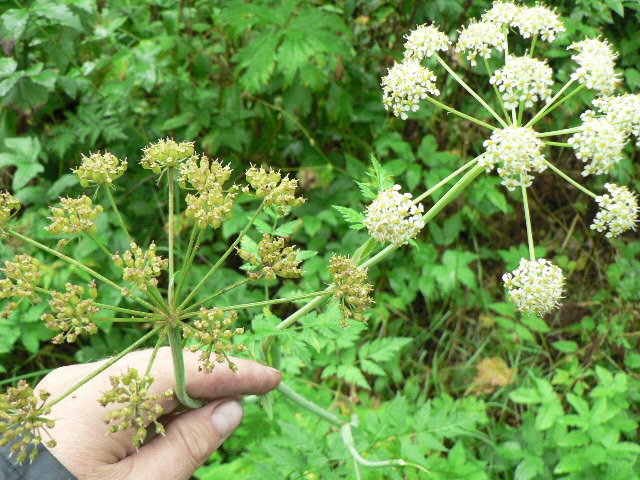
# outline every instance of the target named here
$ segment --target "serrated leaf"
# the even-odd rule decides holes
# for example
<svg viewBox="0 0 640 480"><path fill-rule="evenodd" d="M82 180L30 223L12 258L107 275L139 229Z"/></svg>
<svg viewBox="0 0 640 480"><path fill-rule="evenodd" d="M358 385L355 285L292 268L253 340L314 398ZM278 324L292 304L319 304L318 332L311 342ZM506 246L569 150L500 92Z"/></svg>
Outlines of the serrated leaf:
<svg viewBox="0 0 640 480"><path fill-rule="evenodd" d="M36 14L59 24L81 31L82 27L79 17L66 5L60 2L50 1L40 2L37 8L32 9Z"/></svg>
<svg viewBox="0 0 640 480"><path fill-rule="evenodd" d="M368 374L372 375L381 376L385 376L386 374L385 372L379 365L372 361L367 359L361 359L360 365L363 371Z"/></svg>
<svg viewBox="0 0 640 480"><path fill-rule="evenodd" d="M363 196L366 200L370 200L374 199L377 195L374 191L369 184L361 182L356 181L355 183L358 185Z"/></svg>
<svg viewBox="0 0 640 480"><path fill-rule="evenodd" d="M238 69L245 69L240 79L242 85L250 91L255 92L265 84L271 75L275 68L276 62L276 49L280 42L283 32L272 26L264 30L262 34L249 43L235 58L238 63Z"/></svg>
<svg viewBox="0 0 640 480"><path fill-rule="evenodd" d="M298 229L302 222L299 218L298 220L290 221L283 224L277 227L274 233L276 236L283 237L287 237L294 233Z"/></svg>
<svg viewBox="0 0 640 480"><path fill-rule="evenodd" d="M347 382L355 384L360 387L365 389L370 390L370 387L363 374L362 371L353 365L342 365L337 368L336 375Z"/></svg>
<svg viewBox="0 0 640 480"><path fill-rule="evenodd" d="M375 185L378 189L378 191L382 191L387 189L393 186L394 182L389 173L381 164L375 157L372 153L370 159L372 164L373 172L373 178Z"/></svg>
<svg viewBox="0 0 640 480"><path fill-rule="evenodd" d="M362 359L368 358L377 362L386 362L390 360L402 350L407 345L412 342L412 338L402 337L385 337L373 341L364 345L359 352L359 357Z"/></svg>
<svg viewBox="0 0 640 480"><path fill-rule="evenodd" d="M557 341L552 343L552 346L557 350L564 353L573 353L577 351L578 350L578 346L576 342L572 341Z"/></svg>
<svg viewBox="0 0 640 480"><path fill-rule="evenodd" d="M332 207L337 210L348 223L353 224L360 228L364 228L363 222L365 221L366 217L363 213L359 212L354 209L346 207L334 205Z"/></svg>
<svg viewBox="0 0 640 480"><path fill-rule="evenodd" d="M25 29L29 16L28 10L24 9L9 9L0 16L0 37L6 39L10 39L17 43L20 39Z"/></svg>
<svg viewBox="0 0 640 480"><path fill-rule="evenodd" d="M11 166L17 167L13 180L13 188L16 192L26 185L41 172L45 169L38 161L38 156L40 152L40 144L37 138L29 137L16 137L5 139L5 145L10 152L0 153L0 167Z"/></svg>
<svg viewBox="0 0 640 480"><path fill-rule="evenodd" d="M536 404L541 402L541 397L537 390L530 388L526 387L522 387L512 391L509 395L509 398L516 403L529 404Z"/></svg>
<svg viewBox="0 0 640 480"><path fill-rule="evenodd" d="M14 59L10 57L0 58L0 75L8 75L14 72L17 67L17 63Z"/></svg>

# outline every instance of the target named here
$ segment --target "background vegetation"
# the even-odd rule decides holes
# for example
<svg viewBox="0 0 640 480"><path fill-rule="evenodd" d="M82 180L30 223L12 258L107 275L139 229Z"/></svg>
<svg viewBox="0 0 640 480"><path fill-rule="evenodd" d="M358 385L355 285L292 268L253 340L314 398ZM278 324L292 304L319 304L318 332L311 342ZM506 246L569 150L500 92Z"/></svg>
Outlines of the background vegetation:
<svg viewBox="0 0 640 480"><path fill-rule="evenodd" d="M272 165L298 177L308 202L296 212L301 219L280 226L280 232L307 251L302 283L286 283L279 293L319 289L329 278L325 268L332 252L351 252L366 239L366 233L349 230L332 204L360 208L363 202L354 180L364 180L371 153L411 192L423 191L476 154L485 133L426 105L408 122L395 119L382 108L380 78L402 51L402 36L417 24L434 21L450 34L489 6L489 2L453 0L329 1L152 0L0 0L0 188L12 190L26 207L18 226L43 239L47 205L61 195L81 193L71 169L79 164L80 154L107 148L133 166L120 181L117 196L137 239L148 241L163 235L165 206L146 172L133 167L143 146L163 136L197 141L198 150L232 163L238 177L251 163ZM288 331L281 366L287 379L305 394L347 416L355 411L361 416L355 442L369 459L400 457L425 465L436 479L640 479L638 424L640 420L640 259L640 242L634 232L612 242L587 228L596 209L575 191L543 173L531 188L533 217L540 253L564 269L568 282L564 306L544 321L522 320L506 300L500 279L526 252L526 234L517 197L507 194L494 176L484 175L419 237L418 248L406 248L370 272L378 296L370 324L342 329L331 312L306 318L307 328ZM355 478L354 468L335 431L320 419L276 398L274 418L252 406L241 428L196 476L200 479L320 479ZM24 374L33 382L54 367L101 358L127 346L138 335L133 327L103 325L100 333L71 345L53 347L36 305L0 322L0 368L5 384ZM570 72L568 40L601 33L616 45L629 92L640 87L638 22L640 5L636 0L618 1L554 2L566 22L568 34L547 52L557 60L557 78L565 81ZM246 220L239 214L202 246L197 267L203 272ZM615 168L614 181L640 191L636 149L629 148L628 157ZM293 307L284 306L243 321L259 336L271 334L272 315L285 316ZM471 112L478 107L455 82L447 81L441 94L460 110ZM75 243L72 255L97 269L109 269L92 242ZM127 245L113 218L104 216L99 237L115 251ZM46 279L53 288L81 274L58 262L48 262ZM362 478L428 478L424 472L389 470L361 470ZM234 291L245 302L265 299L263 284ZM578 177L581 166L570 151L557 159ZM4 241L0 246L3 260L26 247ZM578 117L591 97L587 94L566 114ZM468 78L479 91L487 87L486 77L474 73ZM223 273L227 279L241 275L232 263ZM456 69L467 69L463 58L454 57Z"/></svg>

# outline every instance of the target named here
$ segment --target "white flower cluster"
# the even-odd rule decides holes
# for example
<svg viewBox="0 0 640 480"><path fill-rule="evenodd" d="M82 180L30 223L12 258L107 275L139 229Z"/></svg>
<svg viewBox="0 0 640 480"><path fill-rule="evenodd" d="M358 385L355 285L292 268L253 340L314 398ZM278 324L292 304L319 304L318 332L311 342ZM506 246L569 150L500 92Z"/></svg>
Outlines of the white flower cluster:
<svg viewBox="0 0 640 480"><path fill-rule="evenodd" d="M392 68L388 70L388 75L382 78L381 84L384 93L383 102L386 110L392 110L395 116L406 120L407 116L406 112L411 111L416 112L419 108L419 101L426 98L429 93L436 96L440 93L435 84L436 76L428 69L424 67L416 60L406 60L402 63L396 63Z"/></svg>
<svg viewBox="0 0 640 480"><path fill-rule="evenodd" d="M557 307L562 296L564 281L564 276L560 268L543 259L531 261L521 258L519 267L514 272L503 274L503 280L511 299L516 305L519 311L525 314L534 314L538 316L543 316Z"/></svg>
<svg viewBox="0 0 640 480"><path fill-rule="evenodd" d="M605 236L610 238L615 237L629 229L635 229L639 210L636 195L630 191L624 186L620 186L610 183L606 183L605 188L611 193L596 197L596 201L600 208L590 228L602 232L608 230Z"/></svg>
<svg viewBox="0 0 640 480"><path fill-rule="evenodd" d="M494 1L491 8L482 15L481 20L496 23L501 25L510 25L519 11L519 7L511 1Z"/></svg>
<svg viewBox="0 0 640 480"><path fill-rule="evenodd" d="M467 58L472 66L477 66L476 57L491 58L491 53L494 48L500 51L504 51L507 46L507 40L500 24L488 21L472 21L469 25L465 27L460 31L457 43L456 42L455 52L467 52Z"/></svg>
<svg viewBox="0 0 640 480"><path fill-rule="evenodd" d="M487 172L491 171L499 162L502 166L497 169L499 176L503 179L501 183L511 191L522 185L529 188L534 177L529 173L534 171L540 173L546 169L545 159L542 153L544 143L536 137L535 131L527 127L512 126L494 130L490 138L482 144L487 150L479 159L478 164L486 168Z"/></svg>
<svg viewBox="0 0 640 480"><path fill-rule="evenodd" d="M451 42L447 35L440 31L437 26L424 24L419 26L403 38L406 38L404 56L405 59L414 59L419 62L426 58L433 56L438 51L446 51Z"/></svg>
<svg viewBox="0 0 640 480"><path fill-rule="evenodd" d="M422 204L417 205L412 202L410 193L400 194L400 185L396 185L381 192L367 208L364 224L368 229L370 235L380 242L390 242L397 245L407 244L425 225L422 216L424 209Z"/></svg>
<svg viewBox="0 0 640 480"><path fill-rule="evenodd" d="M524 38L528 38L537 36L544 41L553 42L556 38L558 34L566 30L562 21L556 13L551 9L542 5L537 5L533 7L519 7L510 26L516 27Z"/></svg>
<svg viewBox="0 0 640 480"><path fill-rule="evenodd" d="M548 101L551 97L553 81L553 72L546 62L529 57L521 57L509 55L504 66L496 71L490 79L490 84L495 84L503 95L504 106L508 109L516 108L521 101L527 109L539 100Z"/></svg>
<svg viewBox="0 0 640 480"><path fill-rule="evenodd" d="M586 176L592 174L606 174L622 159L622 152L628 140L626 133L611 123L607 117L594 117L591 110L582 115L583 123L583 130L574 134L568 141L575 151L576 157L586 163L581 175Z"/></svg>
<svg viewBox="0 0 640 480"><path fill-rule="evenodd" d="M611 95L615 89L620 80L619 75L615 73L615 60L619 54L614 52L610 43L606 40L602 40L598 38L588 39L573 43L566 49L571 49L576 51L572 58L580 67L572 74L571 78L580 83L584 83L587 88L595 90L604 95Z"/></svg>
<svg viewBox="0 0 640 480"><path fill-rule="evenodd" d="M623 129L628 133L636 137L636 145L640 146L640 94L624 94L624 95L600 97L594 100L593 103L601 112L605 114L610 121L616 124L617 127Z"/></svg>

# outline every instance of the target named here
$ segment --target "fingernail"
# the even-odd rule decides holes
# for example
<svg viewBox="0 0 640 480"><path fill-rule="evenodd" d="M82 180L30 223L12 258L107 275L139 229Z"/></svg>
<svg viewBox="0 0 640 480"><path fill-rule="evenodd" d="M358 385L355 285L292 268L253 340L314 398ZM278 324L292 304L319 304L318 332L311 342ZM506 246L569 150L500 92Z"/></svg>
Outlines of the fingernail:
<svg viewBox="0 0 640 480"><path fill-rule="evenodd" d="M244 413L243 408L239 402L234 400L221 403L214 411L211 418L214 427L220 435L222 440L226 439L239 425L241 423Z"/></svg>
<svg viewBox="0 0 640 480"><path fill-rule="evenodd" d="M272 367L267 367L275 376L280 377L282 375L280 371Z"/></svg>

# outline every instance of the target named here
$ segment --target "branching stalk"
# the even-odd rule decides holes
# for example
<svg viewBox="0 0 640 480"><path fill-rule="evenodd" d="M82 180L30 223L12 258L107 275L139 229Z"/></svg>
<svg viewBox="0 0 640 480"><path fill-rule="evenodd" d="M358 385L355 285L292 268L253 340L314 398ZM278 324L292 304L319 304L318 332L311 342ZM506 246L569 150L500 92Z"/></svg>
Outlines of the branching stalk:
<svg viewBox="0 0 640 480"><path fill-rule="evenodd" d="M597 195L571 178L547 160L545 160L546 165L557 174L565 180L586 194L593 198L597 198Z"/></svg>
<svg viewBox="0 0 640 480"><path fill-rule="evenodd" d="M496 127L457 110L442 103L429 96L428 95L425 99L434 105L447 111L455 114L461 117L491 130L498 129Z"/></svg>
<svg viewBox="0 0 640 480"><path fill-rule="evenodd" d="M186 377L183 350L180 329L178 326L171 326L168 333L172 356L176 383L176 395L179 401L185 406L194 409L201 408L204 404L204 402L191 398L186 391Z"/></svg>
<svg viewBox="0 0 640 480"><path fill-rule="evenodd" d="M117 218L120 227L126 236L129 242L129 244L133 243L130 235L125 225L116 203L111 192L109 187L105 187L104 189L106 193L112 208Z"/></svg>
<svg viewBox="0 0 640 480"><path fill-rule="evenodd" d="M529 206L528 207L527 189L522 183L521 186L524 211L525 213L526 228L527 232L528 244L531 262L536 260L534 243L533 238Z"/></svg>

